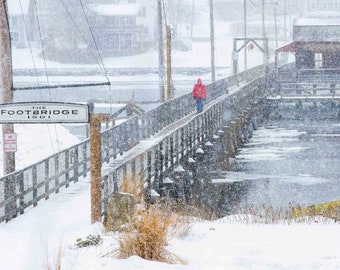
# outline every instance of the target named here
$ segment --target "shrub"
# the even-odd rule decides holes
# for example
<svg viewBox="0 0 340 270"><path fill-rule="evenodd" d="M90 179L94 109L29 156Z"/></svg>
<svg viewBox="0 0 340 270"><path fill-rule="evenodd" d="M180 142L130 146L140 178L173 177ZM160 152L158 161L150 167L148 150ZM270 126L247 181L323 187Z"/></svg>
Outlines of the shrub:
<svg viewBox="0 0 340 270"><path fill-rule="evenodd" d="M185 262L165 249L168 243L168 234L171 228L178 220L176 215L163 212L155 206L153 206L143 212L132 222L127 230L120 234L118 241L120 247L117 256L119 258L127 258L134 255L138 256L144 259L149 260L171 263L179 262L183 263Z"/></svg>
<svg viewBox="0 0 340 270"><path fill-rule="evenodd" d="M80 238L76 240L76 246L80 248L85 247L91 246L95 246L102 242L102 239L100 235L95 235L97 236L92 235L88 235L85 240L83 240Z"/></svg>

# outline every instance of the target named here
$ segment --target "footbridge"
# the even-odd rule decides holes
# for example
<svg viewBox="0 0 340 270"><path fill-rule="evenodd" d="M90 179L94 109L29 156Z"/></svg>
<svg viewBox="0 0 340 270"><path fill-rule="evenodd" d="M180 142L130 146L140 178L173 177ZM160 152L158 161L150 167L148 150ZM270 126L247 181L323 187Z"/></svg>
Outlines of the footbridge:
<svg viewBox="0 0 340 270"><path fill-rule="evenodd" d="M277 95L278 85L269 69L259 66L207 85L208 98L204 111L198 115L191 94L187 94L167 101L152 110L135 115L120 123L101 132L100 140L101 148L101 181L92 185L98 187L93 193L98 199L92 209L92 222L99 220L104 216L108 201L113 194L120 191L125 180L142 186L147 200L152 201L155 197L171 196L185 200L196 198L203 184L207 179L211 180L220 173L230 169L230 162L235 155L237 149L250 138L257 125L268 113L268 108L274 103L276 107L283 99ZM49 199L51 194L57 194L60 190L89 176L91 169L90 161L91 151L89 138L74 146L53 155L35 164L7 175L0 178L0 222L9 221L19 215L24 214L27 207L38 207L39 201ZM294 95L294 102L299 102L302 93Z"/></svg>

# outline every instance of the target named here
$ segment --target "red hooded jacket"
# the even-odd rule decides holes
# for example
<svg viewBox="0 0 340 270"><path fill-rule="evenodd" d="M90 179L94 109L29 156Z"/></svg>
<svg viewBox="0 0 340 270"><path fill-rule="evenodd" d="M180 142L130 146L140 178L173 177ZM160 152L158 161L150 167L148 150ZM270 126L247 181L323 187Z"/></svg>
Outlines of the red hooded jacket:
<svg viewBox="0 0 340 270"><path fill-rule="evenodd" d="M201 98L206 99L207 94L206 93L206 86L203 84L201 79L199 78L198 77L197 82L194 86L192 92L192 96L195 98Z"/></svg>

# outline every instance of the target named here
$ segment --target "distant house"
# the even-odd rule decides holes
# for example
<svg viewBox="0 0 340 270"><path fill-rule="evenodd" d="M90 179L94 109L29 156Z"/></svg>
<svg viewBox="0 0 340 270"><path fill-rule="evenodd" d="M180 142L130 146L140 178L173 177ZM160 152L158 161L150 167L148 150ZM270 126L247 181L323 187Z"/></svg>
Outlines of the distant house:
<svg viewBox="0 0 340 270"><path fill-rule="evenodd" d="M266 36L271 40L275 40L276 36L277 36L279 40L283 40L284 36L284 25L281 18L278 19L276 23L274 18L267 17L265 23L265 32ZM249 17L247 23L247 37L262 37L263 24L259 14L258 16ZM232 37L244 37L244 20L240 20L230 24L230 29Z"/></svg>
<svg viewBox="0 0 340 270"><path fill-rule="evenodd" d="M308 13L318 11L340 11L340 0L305 0L305 4L304 11Z"/></svg>
<svg viewBox="0 0 340 270"><path fill-rule="evenodd" d="M293 28L293 42L285 45L279 48L275 51L275 62L278 63L280 54L286 52L291 53L295 55L295 63L296 73L299 79L306 77L308 74L312 74L325 75L336 78L339 80L340 68L340 19L327 19L301 18L295 20Z"/></svg>
<svg viewBox="0 0 340 270"><path fill-rule="evenodd" d="M88 17L95 41L88 41L89 46L93 48L96 46L101 52L103 56L129 55L141 52L147 50L152 44L154 40L153 36L156 19L156 15L149 1L139 0L127 0L121 1L107 0L83 0L83 6ZM22 48L28 46L28 42L44 43L46 45L48 41L67 47L67 43L76 44L72 39L77 39L80 43L84 40L74 34L77 29L75 25L71 32L69 26L75 24L70 17L70 12L74 16L78 16L79 20L85 25L82 11L76 10L75 5L64 1L62 5L59 1L49 0L34 1L32 0L11 0L6 2L8 3L8 8L12 46ZM83 34L87 31L86 27L82 27ZM38 16L35 15L35 8L37 9ZM37 27L37 21L39 21L39 30ZM68 41L62 40L67 37Z"/></svg>
<svg viewBox="0 0 340 270"><path fill-rule="evenodd" d="M94 3L87 5L90 12L90 21L94 34L97 45L104 56L130 55L144 51L150 47L153 41L152 37L153 33L154 19L150 20L150 18L154 18L154 15L150 14L151 10L145 5L133 3L131 4L103 4Z"/></svg>
<svg viewBox="0 0 340 270"><path fill-rule="evenodd" d="M235 0L215 0L214 3L214 11L216 15L219 19L229 21L234 21L238 20L243 17L244 13L244 3L243 1ZM257 12L255 8L252 4L248 4L247 7L247 12L248 16L252 16L256 14L256 12Z"/></svg>
<svg viewBox="0 0 340 270"><path fill-rule="evenodd" d="M8 5L9 24L10 28L11 40L13 47L23 48L28 46L28 41L34 41L34 28L35 22L34 15L34 11L31 0L11 0L7 1Z"/></svg>

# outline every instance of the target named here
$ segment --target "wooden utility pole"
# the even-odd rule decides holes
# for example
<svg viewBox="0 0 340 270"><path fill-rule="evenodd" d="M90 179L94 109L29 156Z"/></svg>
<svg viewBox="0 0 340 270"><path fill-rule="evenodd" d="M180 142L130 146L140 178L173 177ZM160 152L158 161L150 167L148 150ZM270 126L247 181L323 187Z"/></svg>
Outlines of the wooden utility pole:
<svg viewBox="0 0 340 270"><path fill-rule="evenodd" d="M210 33L211 51L211 67L212 76L211 78L213 83L215 80L215 53L214 36L214 21L213 4L213 0L210 0Z"/></svg>
<svg viewBox="0 0 340 270"><path fill-rule="evenodd" d="M163 36L163 32L162 7L162 2L161 0L157 0L157 9L158 29L158 43L159 63L159 81L160 101L164 102L165 97L164 76L165 67L164 62L164 51Z"/></svg>
<svg viewBox="0 0 340 270"><path fill-rule="evenodd" d="M0 77L1 95L0 103L13 103L13 89L12 66L11 43L10 38L9 21L7 9L7 4L6 0L2 0L4 1L0 1L0 70ZM15 152L6 152L3 143L3 169L4 175L8 174L15 171ZM14 134L14 128L13 124L3 124L2 127L3 138L7 134Z"/></svg>
<svg viewBox="0 0 340 270"><path fill-rule="evenodd" d="M267 68L268 64L268 42L265 42L267 40L266 36L265 25L265 0L262 0L262 19L262 36L264 43L263 46L264 47L263 62L264 67Z"/></svg>
<svg viewBox="0 0 340 270"><path fill-rule="evenodd" d="M192 40L193 36L194 23L195 19L195 0L193 0L192 4L192 8L191 15L192 15L191 20L190 37Z"/></svg>
<svg viewBox="0 0 340 270"><path fill-rule="evenodd" d="M170 25L166 25L166 39L167 57L167 100L171 99L172 97L172 91L171 78L172 74L171 65L171 37L171 27Z"/></svg>
<svg viewBox="0 0 340 270"><path fill-rule="evenodd" d="M246 47L247 43L247 5L246 1L248 0L244 0L244 70L247 70L247 51Z"/></svg>
<svg viewBox="0 0 340 270"><path fill-rule="evenodd" d="M101 153L101 122L107 122L111 119L109 114L98 114L90 113L90 141L91 175L91 222L93 223L101 221L101 215L102 211L101 206L101 168L102 163L101 158L102 158Z"/></svg>
<svg viewBox="0 0 340 270"><path fill-rule="evenodd" d="M284 0L284 41L286 44L287 38L287 32L286 34L287 30L287 25L286 21L287 13L287 9L286 0Z"/></svg>

